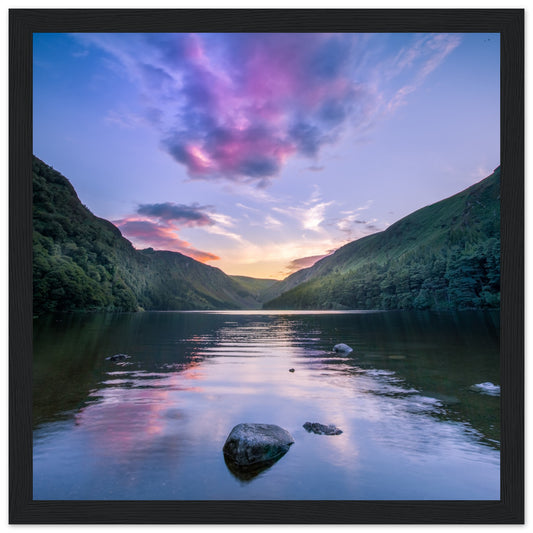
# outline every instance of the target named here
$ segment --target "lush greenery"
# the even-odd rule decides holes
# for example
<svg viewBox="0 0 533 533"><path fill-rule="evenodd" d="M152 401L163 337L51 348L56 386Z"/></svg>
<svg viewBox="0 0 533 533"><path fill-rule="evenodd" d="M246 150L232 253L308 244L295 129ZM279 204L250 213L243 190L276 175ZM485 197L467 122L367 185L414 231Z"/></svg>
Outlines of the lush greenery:
<svg viewBox="0 0 533 533"><path fill-rule="evenodd" d="M230 277L241 285L259 301L264 301L264 293L271 287L277 283L277 280L273 279L255 278L250 277L246 276L242 276L232 275Z"/></svg>
<svg viewBox="0 0 533 533"><path fill-rule="evenodd" d="M216 309L257 308L260 304L244 285L226 275L219 269L205 265L179 253L151 250L136 251L114 225L95 216L81 204L74 189L65 177L35 157L33 161L33 268L34 314L39 315L47 312L85 310L114 310L131 311L139 309Z"/></svg>
<svg viewBox="0 0 533 533"><path fill-rule="evenodd" d="M417 211L394 224L385 231L351 242L309 268L298 272L268 289L271 300L264 304L264 308L301 309L438 309L497 308L500 300L500 167L493 174L479 183L452 197Z"/></svg>

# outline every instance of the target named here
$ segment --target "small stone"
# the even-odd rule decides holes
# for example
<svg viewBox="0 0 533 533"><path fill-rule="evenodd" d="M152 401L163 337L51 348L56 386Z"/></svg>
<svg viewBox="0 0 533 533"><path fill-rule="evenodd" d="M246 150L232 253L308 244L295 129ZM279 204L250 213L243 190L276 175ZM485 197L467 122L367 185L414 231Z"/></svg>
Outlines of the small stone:
<svg viewBox="0 0 533 533"><path fill-rule="evenodd" d="M122 353L118 354L117 354L107 357L106 360L111 361L120 361L124 360L129 359L132 357L126 354L120 354Z"/></svg>
<svg viewBox="0 0 533 533"><path fill-rule="evenodd" d="M496 385L491 382L484 382L482 383L476 384L470 387L471 390L477 392L488 395L493 396L500 396L500 386Z"/></svg>
<svg viewBox="0 0 533 533"><path fill-rule="evenodd" d="M295 372L295 370L296 369L293 368L289 369L289 372Z"/></svg>
<svg viewBox="0 0 533 533"><path fill-rule="evenodd" d="M308 432L317 434L322 435L339 435L343 431L333 425L325 425L317 423L306 422L303 426Z"/></svg>
<svg viewBox="0 0 533 533"><path fill-rule="evenodd" d="M353 349L349 346L343 343L341 343L334 346L333 349L334 352L339 353L349 354L349 353L353 352Z"/></svg>

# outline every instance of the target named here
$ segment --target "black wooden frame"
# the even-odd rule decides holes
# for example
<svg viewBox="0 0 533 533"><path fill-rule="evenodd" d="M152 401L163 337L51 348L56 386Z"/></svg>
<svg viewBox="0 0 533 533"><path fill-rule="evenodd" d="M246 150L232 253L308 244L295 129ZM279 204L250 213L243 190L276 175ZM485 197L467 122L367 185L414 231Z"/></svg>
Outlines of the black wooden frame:
<svg viewBox="0 0 533 533"><path fill-rule="evenodd" d="M13 524L119 524L343 524L347 523L388 524L422 523L431 524L460 523L469 524L523 523L524 519L524 11L520 9L365 9L210 10L67 9L12 9L9 14L9 210L9 344L9 521ZM32 496L32 222L31 214L32 110L32 34L38 32L97 32L103 32L296 32L495 32L501 35L501 404L502 412L501 499L496 501L33 501Z"/></svg>

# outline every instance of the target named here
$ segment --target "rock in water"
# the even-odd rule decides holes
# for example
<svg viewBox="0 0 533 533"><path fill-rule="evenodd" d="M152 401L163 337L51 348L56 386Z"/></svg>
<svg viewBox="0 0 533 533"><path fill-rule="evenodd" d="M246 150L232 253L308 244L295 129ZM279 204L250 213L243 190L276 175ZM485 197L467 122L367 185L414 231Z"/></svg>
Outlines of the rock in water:
<svg viewBox="0 0 533 533"><path fill-rule="evenodd" d="M111 361L118 361L125 360L130 358L132 357L126 354L116 354L106 358L106 360Z"/></svg>
<svg viewBox="0 0 533 533"><path fill-rule="evenodd" d="M350 346L349 346L343 343L342 343L335 345L333 349L334 352L348 354L354 351L353 350Z"/></svg>
<svg viewBox="0 0 533 533"><path fill-rule="evenodd" d="M245 466L256 465L261 463L274 462L285 454L294 440L288 431L276 425L255 423L242 423L234 427L230 433L224 445L223 450L224 455L236 466Z"/></svg>
<svg viewBox="0 0 533 533"><path fill-rule="evenodd" d="M500 386L496 385L491 382L485 382L483 383L476 384L471 387L471 390L492 396L500 396Z"/></svg>
<svg viewBox="0 0 533 533"><path fill-rule="evenodd" d="M317 423L306 422L303 426L308 432L323 435L339 435L343 431L333 425L325 425Z"/></svg>

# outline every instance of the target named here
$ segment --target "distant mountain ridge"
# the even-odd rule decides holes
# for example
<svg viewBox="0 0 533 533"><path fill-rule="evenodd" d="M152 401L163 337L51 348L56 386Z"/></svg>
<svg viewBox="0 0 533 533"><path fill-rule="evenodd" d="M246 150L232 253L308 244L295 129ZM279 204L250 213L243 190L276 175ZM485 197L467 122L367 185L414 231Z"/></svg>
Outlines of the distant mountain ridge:
<svg viewBox="0 0 533 533"><path fill-rule="evenodd" d="M263 296L265 309L431 309L498 308L500 293L500 166L489 177L451 197L416 211L392 225L386 230L354 241L338 249L335 253L267 288Z"/></svg>
<svg viewBox="0 0 533 533"><path fill-rule="evenodd" d="M92 214L79 200L70 182L58 172L34 156L33 161L33 290L34 314L61 311L95 310L130 311L141 309L171 310L259 308L261 303L244 285L223 273L220 269L203 264L177 252L147 250L137 251L113 224Z"/></svg>
<svg viewBox="0 0 533 533"><path fill-rule="evenodd" d="M108 310L112 311L157 310L251 309L322 309L492 309L500 307L500 167L484 180L451 197L416 211L392 225L386 230L349 243L310 267L296 272L281 281L227 275L217 268L206 265L177 252L135 249L113 224L92 214L79 200L70 181L34 156L33 161L33 275L34 314L62 311Z"/></svg>

